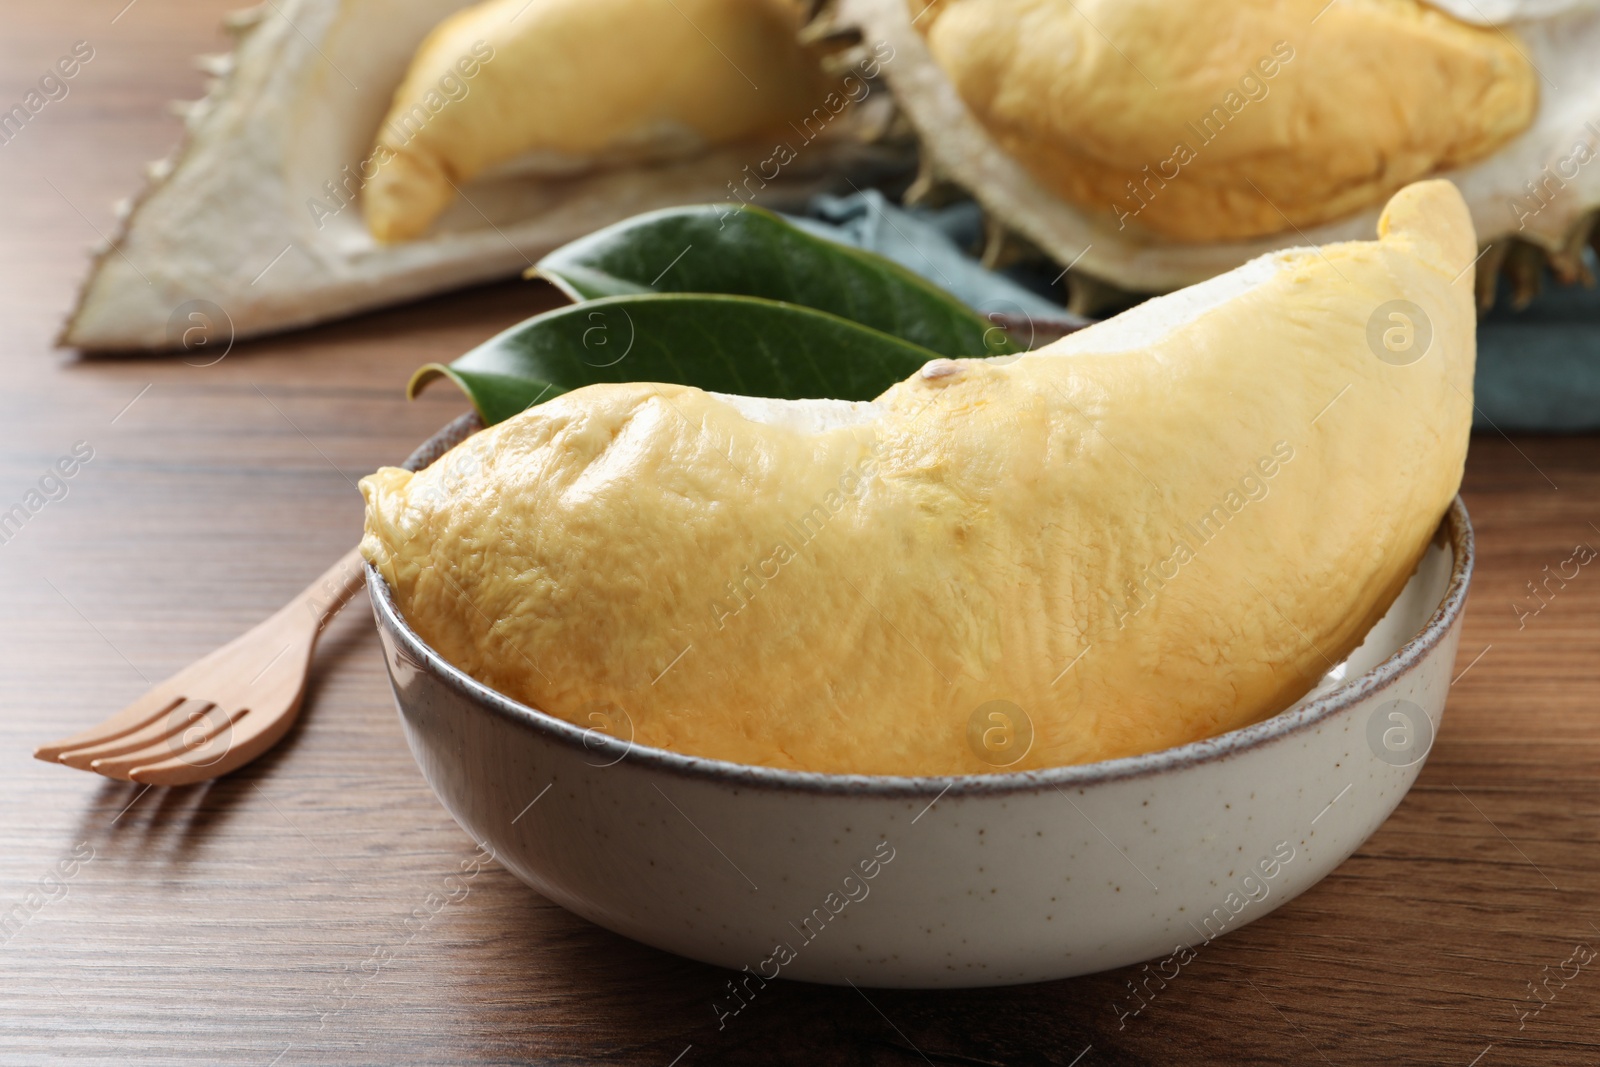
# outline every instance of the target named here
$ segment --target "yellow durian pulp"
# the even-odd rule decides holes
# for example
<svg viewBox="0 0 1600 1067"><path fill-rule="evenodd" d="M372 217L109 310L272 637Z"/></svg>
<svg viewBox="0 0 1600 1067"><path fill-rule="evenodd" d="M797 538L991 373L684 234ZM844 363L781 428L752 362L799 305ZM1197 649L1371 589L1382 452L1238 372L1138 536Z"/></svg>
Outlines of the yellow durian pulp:
<svg viewBox="0 0 1600 1067"><path fill-rule="evenodd" d="M796 42L805 6L796 0L487 0L445 19L420 46L379 129L371 156L376 171L363 191L365 220L374 236L389 243L419 237L458 194L460 185L487 170L520 160L529 171L562 178L607 166L634 165L693 156L707 147L754 136L814 113L834 87L819 66L819 57Z"/></svg>
<svg viewBox="0 0 1600 1067"><path fill-rule="evenodd" d="M1539 78L1511 30L1467 25L1417 0L1238 0L1225 3L1176 0L906 0L935 60L968 108L1001 147L1050 192L1126 231L1187 243L1238 240L1313 227L1377 204L1406 183L1486 157L1530 124L1538 106Z"/></svg>
<svg viewBox="0 0 1600 1067"><path fill-rule="evenodd" d="M664 384L602 384L576 390L479 433L420 474L387 467L361 481L368 512L363 554L380 568L410 626L451 662L498 691L587 728L597 710L637 743L732 761L814 771L905 775L996 771L971 729L998 700L1033 737L1014 769L1070 764L1152 751L1243 726L1288 706L1360 642L1408 580L1459 485L1469 435L1475 346L1474 235L1463 200L1450 183L1413 184L1390 201L1376 240L1273 253L1201 285L1150 301L1031 354L994 360L937 360L872 402L755 400ZM1394 359L1391 329L1418 351Z"/></svg>

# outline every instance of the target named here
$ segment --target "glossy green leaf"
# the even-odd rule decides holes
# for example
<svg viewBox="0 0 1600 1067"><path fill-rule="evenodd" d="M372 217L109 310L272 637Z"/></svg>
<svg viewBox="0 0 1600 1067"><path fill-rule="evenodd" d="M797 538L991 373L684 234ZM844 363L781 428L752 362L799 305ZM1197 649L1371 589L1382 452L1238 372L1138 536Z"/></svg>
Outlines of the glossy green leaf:
<svg viewBox="0 0 1600 1067"><path fill-rule="evenodd" d="M602 298L544 313L508 329L449 364L427 364L410 382L410 396L438 376L449 377L467 394L487 424L493 424L571 389L602 382L653 382L686 384L717 392L790 399L827 397L868 401L911 374L939 353L825 312L748 296L693 294L645 294Z"/></svg>
<svg viewBox="0 0 1600 1067"><path fill-rule="evenodd" d="M817 237L760 208L701 205L652 212L627 219L560 248L540 261L532 273L552 282L576 302L643 292L718 293L760 297L818 309L950 357L990 356L1018 351L1004 330L935 285L882 256Z"/></svg>

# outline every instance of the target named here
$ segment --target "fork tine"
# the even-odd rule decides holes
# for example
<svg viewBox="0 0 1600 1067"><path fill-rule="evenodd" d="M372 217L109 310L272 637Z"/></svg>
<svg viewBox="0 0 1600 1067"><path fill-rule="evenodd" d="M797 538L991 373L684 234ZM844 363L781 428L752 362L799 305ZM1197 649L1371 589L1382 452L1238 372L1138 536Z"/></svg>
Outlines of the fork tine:
<svg viewBox="0 0 1600 1067"><path fill-rule="evenodd" d="M34 753L35 758L48 762L60 762L59 755L72 750L86 748L122 738L146 727L170 712L183 702L184 698L171 694L164 684L146 692L121 711L92 727L58 741L38 746Z"/></svg>
<svg viewBox="0 0 1600 1067"><path fill-rule="evenodd" d="M98 744L65 750L57 755L58 762L79 769L89 769L94 760L149 748L186 730L212 706L207 702L180 700L166 714L153 718L142 727Z"/></svg>
<svg viewBox="0 0 1600 1067"><path fill-rule="evenodd" d="M300 710L314 647L325 623L364 586L366 570L358 548L351 550L269 618L171 676L103 723L35 749L36 758L147 784L187 784L221 776L261 755L288 731ZM203 723L198 717L219 705L239 711L211 713Z"/></svg>
<svg viewBox="0 0 1600 1067"><path fill-rule="evenodd" d="M181 723L179 729L136 747L90 760L84 768L106 776L128 780L130 770L170 758L179 760L190 766L214 773L212 769L228 752L231 746L233 727L246 715L248 708L229 712L212 704L204 713Z"/></svg>
<svg viewBox="0 0 1600 1067"><path fill-rule="evenodd" d="M297 710L303 699L303 691L295 695L282 715L241 713L235 717L219 755L214 748L192 752L181 751L166 759L159 759L159 752L152 762L127 769L127 779L144 784L168 786L185 785L223 775L249 762L276 744L294 723Z"/></svg>
<svg viewBox="0 0 1600 1067"><path fill-rule="evenodd" d="M248 760L225 761L212 766L204 767L194 765L180 756L132 768L126 775L127 780L148 785L171 786L181 786L209 780L227 773Z"/></svg>

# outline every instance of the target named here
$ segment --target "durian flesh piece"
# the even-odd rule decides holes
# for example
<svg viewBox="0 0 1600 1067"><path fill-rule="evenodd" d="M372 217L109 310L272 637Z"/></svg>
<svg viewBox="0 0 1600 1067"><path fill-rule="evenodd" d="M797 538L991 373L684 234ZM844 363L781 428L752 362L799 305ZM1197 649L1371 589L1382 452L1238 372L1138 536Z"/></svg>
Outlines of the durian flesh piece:
<svg viewBox="0 0 1600 1067"><path fill-rule="evenodd" d="M1382 218L1379 240L1282 251L1016 358L933 362L871 403L757 400L658 384L597 385L572 392L474 436L445 460L417 474L387 467L361 482L368 505L363 553L379 567L411 626L450 661L497 690L579 725L600 710L637 742L703 756L811 771L907 775L1001 770L971 730L997 702L1032 739L1010 770L1067 764L1151 751L1248 724L1292 703L1356 646L1406 583L1460 482L1472 414L1474 237L1463 200L1449 183L1427 181L1397 193Z"/></svg>
<svg viewBox="0 0 1600 1067"><path fill-rule="evenodd" d="M826 19L896 51L883 74L920 138L928 169L971 192L999 223L1017 231L1075 272L1136 292L1160 292L1198 282L1276 248L1358 239L1373 227L1384 190L1431 170L1460 187L1485 245L1514 236L1560 255L1600 200L1600 92L1600 5L1591 0L1509 0L1493 5L1438 2L1431 11L1410 0L1295 0L1286 4L1209 5L1196 0L1077 3L1053 0L833 0ZM1221 105L1229 120L1208 142L1192 131ZM973 15L1003 12L1022 20L975 27ZM1458 22L1459 8L1496 13Z"/></svg>
<svg viewBox="0 0 1600 1067"><path fill-rule="evenodd" d="M694 157L710 147L776 131L793 140L785 124L807 118L830 93L842 94L838 79L824 77L819 56L798 43L804 13L793 0L487 0L447 18L424 41L399 87L373 147L376 175L363 190L366 221L380 241L408 240L422 234L466 182L492 167L514 165L519 172L561 177L596 169Z"/></svg>
<svg viewBox="0 0 1600 1067"><path fill-rule="evenodd" d="M421 44L440 23L466 6L463 0L275 0L229 22L239 40L210 95L185 111L186 135L172 159L151 168L148 184L110 241L97 255L60 341L83 350L177 349L197 336L195 314L209 324L207 360L229 340L289 329L492 279L513 277L553 247L640 212L687 203L754 201L777 207L795 207L819 190L848 190L845 177L865 186L875 174L905 166L905 146L873 140L888 117L888 94L878 90L834 116L821 99L815 104L829 120L800 124L810 137L790 134L797 153L774 174L772 139L715 145L690 156L561 175L494 168L461 185L462 193L419 239L391 246L374 240L362 216L360 190L374 174L373 140ZM698 62L721 63L714 47L703 40Z"/></svg>
<svg viewBox="0 0 1600 1067"><path fill-rule="evenodd" d="M1318 225L1380 202L1408 182L1482 158L1528 126L1537 107L1537 75L1512 39L1490 28L1468 26L1415 0L1380 0L1327 4L1326 0L1245 0L1221 5L1164 0L945 0L924 9L925 0L909 0L936 63L995 142L1056 196L1136 232L1184 242L1239 240Z"/></svg>

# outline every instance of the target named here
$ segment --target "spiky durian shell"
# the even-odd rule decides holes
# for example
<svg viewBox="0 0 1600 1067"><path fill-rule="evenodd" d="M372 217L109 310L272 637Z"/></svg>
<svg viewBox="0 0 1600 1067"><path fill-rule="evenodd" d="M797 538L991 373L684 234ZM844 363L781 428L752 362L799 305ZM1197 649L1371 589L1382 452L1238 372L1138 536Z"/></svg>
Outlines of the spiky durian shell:
<svg viewBox="0 0 1600 1067"><path fill-rule="evenodd" d="M772 144L753 142L719 148L689 162L600 173L561 182L534 183L507 178L473 187L428 238L382 247L365 231L348 177L370 152L374 132L415 48L432 27L469 0L277 0L229 17L226 24L236 43L233 53L199 61L214 80L203 99L173 105L184 120L184 136L171 156L148 167L146 188L123 204L115 236L98 250L59 343L87 350L182 349L195 302L207 303L229 338L272 333L497 278L513 277L546 250L637 212L683 203L745 199L781 206L800 202L816 191L844 187L841 173L863 184L885 171L906 171L910 157L905 141L883 136L890 113L885 92L872 93L867 108L852 108L771 181L744 179L772 153ZM334 212L312 211L313 199Z"/></svg>
<svg viewBox="0 0 1600 1067"><path fill-rule="evenodd" d="M1289 246L1357 239L1371 231L1379 210L1375 207L1329 224L1249 241L1185 245L1131 236L1053 196L1004 153L968 109L936 63L903 0L819 0L811 33L845 35L893 49L894 59L883 64L883 77L922 144L921 172L911 191L914 197L957 187L979 199L991 218L990 232L1012 231L1071 270L1068 280L1072 309L1088 313L1126 301L1126 294L1166 292L1208 278L1265 253ZM1582 251L1593 240L1600 200L1600 159L1553 183L1549 168L1568 158L1576 142L1585 141L1600 154L1600 63L1600 5L1591 0L1500 0L1492 4L1463 0L1437 0L1436 6L1468 21L1506 26L1520 39L1543 80L1544 99L1531 127L1489 158L1440 175L1456 182L1469 203L1489 268L1478 271L1480 305L1492 303L1498 270L1509 273L1514 301L1525 303L1536 290L1542 264L1563 282L1592 282ZM991 238L991 250L1004 242Z"/></svg>

